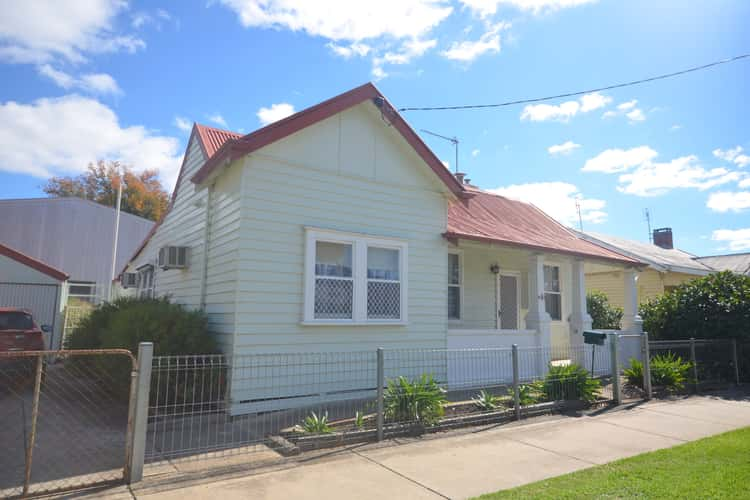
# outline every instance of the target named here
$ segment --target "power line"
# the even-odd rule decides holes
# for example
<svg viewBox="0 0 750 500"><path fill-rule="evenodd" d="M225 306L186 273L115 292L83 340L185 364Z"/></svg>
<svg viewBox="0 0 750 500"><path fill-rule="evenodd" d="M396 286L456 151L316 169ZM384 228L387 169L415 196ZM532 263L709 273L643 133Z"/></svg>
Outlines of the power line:
<svg viewBox="0 0 750 500"><path fill-rule="evenodd" d="M749 53L685 69L670 73L654 76L647 78L580 91L566 93L550 96L510 101L498 103L449 106L425 107L407 107L399 108L399 112L408 111L460 110L467 109L496 108L522 104L526 104L582 95L590 93L632 86L659 80L666 79L734 62L750 57Z"/></svg>

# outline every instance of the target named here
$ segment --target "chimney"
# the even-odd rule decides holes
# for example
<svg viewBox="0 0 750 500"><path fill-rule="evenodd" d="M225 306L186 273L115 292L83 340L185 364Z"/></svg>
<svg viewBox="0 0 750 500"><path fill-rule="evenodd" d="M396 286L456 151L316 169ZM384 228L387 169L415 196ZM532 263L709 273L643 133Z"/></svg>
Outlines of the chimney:
<svg viewBox="0 0 750 500"><path fill-rule="evenodd" d="M463 185L465 183L464 181L466 174L467 173L457 172L454 175L458 182Z"/></svg>
<svg viewBox="0 0 750 500"><path fill-rule="evenodd" d="M673 249L673 236L671 228L658 228L653 230L653 243L658 246L665 249Z"/></svg>

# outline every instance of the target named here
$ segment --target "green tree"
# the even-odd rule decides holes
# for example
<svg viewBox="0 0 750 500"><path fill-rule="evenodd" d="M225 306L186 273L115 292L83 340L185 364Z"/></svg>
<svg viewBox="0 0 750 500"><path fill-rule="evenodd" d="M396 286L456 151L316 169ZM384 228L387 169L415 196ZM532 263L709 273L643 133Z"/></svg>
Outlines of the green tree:
<svg viewBox="0 0 750 500"><path fill-rule="evenodd" d="M87 199L108 206L115 206L120 179L119 172L123 172L122 176L125 182L122 198L122 210L129 213L153 220L158 220L166 210L169 200L169 195L162 185L158 178L158 171L148 169L136 174L129 166L124 166L115 161L107 162L101 160L94 164L89 164L85 173L72 177L53 177L49 179L43 189L46 194L52 197L77 197Z"/></svg>
<svg viewBox="0 0 750 500"><path fill-rule="evenodd" d="M610 304L607 295L601 292L596 291L587 293L587 309L593 320L592 328L597 329L614 329L616 330L621 328L621 321L623 314L623 309Z"/></svg>

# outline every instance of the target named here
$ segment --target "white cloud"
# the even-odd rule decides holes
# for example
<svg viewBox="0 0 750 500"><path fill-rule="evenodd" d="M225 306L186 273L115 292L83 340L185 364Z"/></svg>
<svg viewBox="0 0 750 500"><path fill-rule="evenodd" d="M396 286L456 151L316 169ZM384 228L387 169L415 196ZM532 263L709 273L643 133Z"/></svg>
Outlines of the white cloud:
<svg viewBox="0 0 750 500"><path fill-rule="evenodd" d="M582 146L571 141L567 141L561 144L550 146L548 149L548 153L553 156L558 155L567 155L571 153L576 149L580 148Z"/></svg>
<svg viewBox="0 0 750 500"><path fill-rule="evenodd" d="M284 118L294 113L294 106L288 103L277 103L272 105L269 107L261 107L256 114L261 124L264 126Z"/></svg>
<svg viewBox="0 0 750 500"><path fill-rule="evenodd" d="M218 113L214 113L214 114L207 116L208 120L226 129L230 128L229 127L228 124L222 115Z"/></svg>
<svg viewBox="0 0 750 500"><path fill-rule="evenodd" d="M351 58L355 56L362 57L366 56L372 49L369 45L362 43L357 43L357 42L346 45L341 45L330 42L325 45L337 55L346 59Z"/></svg>
<svg viewBox="0 0 750 500"><path fill-rule="evenodd" d="M675 124L671 126L670 129L671 132L677 131L681 129L682 129L682 125L678 124Z"/></svg>
<svg viewBox="0 0 750 500"><path fill-rule="evenodd" d="M575 185L563 182L539 182L501 187L490 191L497 194L511 198L528 202L533 204L563 224L570 226L578 226L578 215L576 205L577 200L579 204L583 221L596 224L603 223L607 218L607 214L604 210L606 206L606 201L602 200L583 197Z"/></svg>
<svg viewBox="0 0 750 500"><path fill-rule="evenodd" d="M652 160L659 154L648 146L641 146L627 150L619 149L609 149L602 152L593 158L587 160L581 171L592 172L615 173L624 171Z"/></svg>
<svg viewBox="0 0 750 500"><path fill-rule="evenodd" d="M726 150L716 149L713 151L713 155L718 158L726 161L731 162L741 167L745 167L750 165L750 156L743 154L743 148L739 145L734 148Z"/></svg>
<svg viewBox="0 0 750 500"><path fill-rule="evenodd" d="M471 41L453 42L448 49L441 51L440 54L447 59L462 62L471 62L480 56L486 53L498 53L501 49L499 32L510 27L509 23L497 23L486 32L476 41Z"/></svg>
<svg viewBox="0 0 750 500"><path fill-rule="evenodd" d="M462 4L470 9L481 17L487 17L495 14L499 5L508 5L524 11L530 11L536 14L546 11L553 11L595 2L598 0L460 0Z"/></svg>
<svg viewBox="0 0 750 500"><path fill-rule="evenodd" d="M480 154L480 150L479 149L475 149L471 151L471 155L472 157L476 157Z"/></svg>
<svg viewBox="0 0 750 500"><path fill-rule="evenodd" d="M624 115L632 122L638 122L643 121L647 118L646 117L642 110L637 108L629 112Z"/></svg>
<svg viewBox="0 0 750 500"><path fill-rule="evenodd" d="M730 251L738 252L750 249L750 228L746 228L744 229L739 229L735 230L725 229L713 230L711 238L714 241L723 242L727 244Z"/></svg>
<svg viewBox="0 0 750 500"><path fill-rule="evenodd" d="M711 194L708 199L706 206L714 211L723 213L731 211L737 213L750 208L750 191L741 191L739 192L716 192Z"/></svg>
<svg viewBox="0 0 750 500"><path fill-rule="evenodd" d="M742 180L738 183L738 187L744 189L746 188L750 188L750 177L748 177Z"/></svg>
<svg viewBox="0 0 750 500"><path fill-rule="evenodd" d="M624 115L629 121L632 124L646 120L646 115L641 108L637 108L638 100L634 99L630 101L623 102L617 105L615 110L606 111L601 117L606 119Z"/></svg>
<svg viewBox="0 0 750 500"><path fill-rule="evenodd" d="M128 6L124 0L36 0L20 0L10 3L6 2L0 17L0 60L18 63L40 63L49 62L59 57L74 62L84 61L87 54L105 53L123 50L133 52L146 46L144 41L131 35L118 33L112 27L114 18Z"/></svg>
<svg viewBox="0 0 750 500"><path fill-rule="evenodd" d="M60 87L67 90L76 89L83 90L90 93L120 95L122 92L114 78L107 74L103 73L97 73L85 74L78 78L54 68L48 64L43 64L37 68L39 74L48 78Z"/></svg>
<svg viewBox="0 0 750 500"><path fill-rule="evenodd" d="M131 26L136 29L140 29L148 25L153 24L160 31L162 26L162 21L172 21L172 16L164 9L161 8L156 10L153 15L144 11L135 12L131 17Z"/></svg>
<svg viewBox="0 0 750 500"><path fill-rule="evenodd" d="M179 129L185 132L189 132L192 128L192 124L190 120L186 118L177 115L174 119L174 125Z"/></svg>
<svg viewBox="0 0 750 500"><path fill-rule="evenodd" d="M318 36L335 41L359 41L387 36L396 39L410 38L417 39L434 28L450 15L453 9L448 3L442 0L381 0L377 2L361 2L346 0L324 0L313 2L306 0L219 0L236 13L244 27L283 28L293 31L303 31L312 36Z"/></svg>
<svg viewBox="0 0 750 500"><path fill-rule="evenodd" d="M620 175L618 191L639 196L656 196L678 188L691 188L703 191L730 182L741 180L741 173L729 171L723 168L707 169L700 165L696 156L691 155L674 159L666 163L655 163L648 161L639 166L632 172Z"/></svg>
<svg viewBox="0 0 750 500"><path fill-rule="evenodd" d="M580 112L585 113L601 108L607 105L612 101L611 97L600 94L596 92L582 96L578 101L567 101L557 105L541 104L525 106L521 114L521 120L538 121L553 121L567 122Z"/></svg>
<svg viewBox="0 0 750 500"><path fill-rule="evenodd" d="M44 178L54 175L73 175L83 172L88 164L99 159L119 160L134 167L138 171L148 168L159 170L161 178L170 189L174 184L182 158L179 141L173 137L157 135L143 126L122 126L113 110L93 99L74 95L58 98L43 98L26 105L12 101L0 103L0 170Z"/></svg>

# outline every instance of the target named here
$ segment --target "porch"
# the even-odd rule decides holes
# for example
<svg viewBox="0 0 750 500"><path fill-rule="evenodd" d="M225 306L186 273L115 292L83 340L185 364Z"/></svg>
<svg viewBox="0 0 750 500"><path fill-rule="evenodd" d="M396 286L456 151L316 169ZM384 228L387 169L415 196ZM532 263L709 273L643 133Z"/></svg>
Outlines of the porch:
<svg viewBox="0 0 750 500"><path fill-rule="evenodd" d="M507 348L516 343L520 348L546 348L550 354L550 362L572 360L571 353L579 350L582 344L582 331L592 327L591 318L586 309L586 292L585 273L587 266L603 265L595 259L526 249L492 243L459 240L452 242L448 259L448 326L447 345L448 349ZM640 319L637 315L636 288L636 269L619 264L607 263L623 272L625 288L633 299L626 301L622 329L633 333L640 332Z"/></svg>

